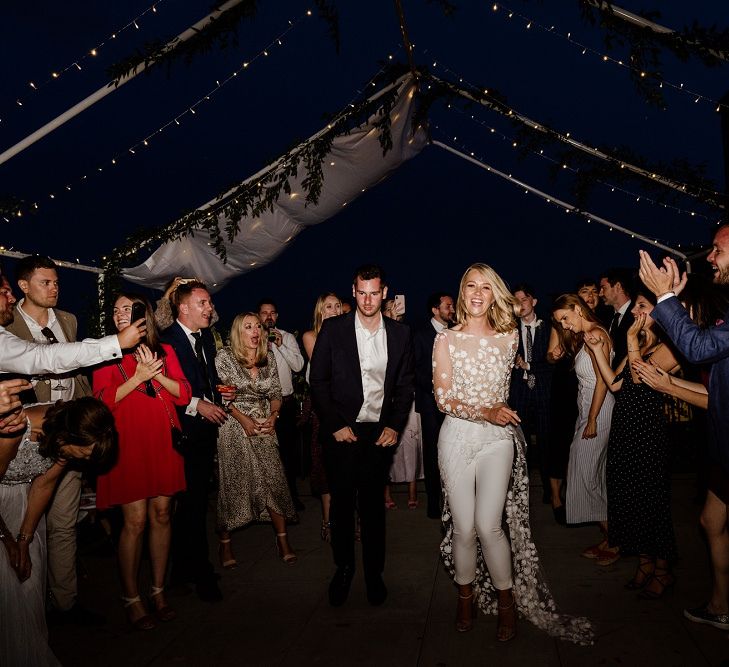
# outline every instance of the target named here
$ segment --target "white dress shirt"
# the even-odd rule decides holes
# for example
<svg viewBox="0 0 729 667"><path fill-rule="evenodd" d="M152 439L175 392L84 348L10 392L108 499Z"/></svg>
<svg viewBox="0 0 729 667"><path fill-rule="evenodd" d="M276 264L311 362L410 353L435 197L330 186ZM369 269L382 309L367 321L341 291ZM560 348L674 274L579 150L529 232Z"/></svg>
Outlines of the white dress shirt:
<svg viewBox="0 0 729 667"><path fill-rule="evenodd" d="M387 339L384 318L381 314L378 328L372 333L361 324L358 313L355 313L355 329L361 373L364 400L356 420L358 422L379 422L384 398L384 392L385 378L388 358L387 347Z"/></svg>
<svg viewBox="0 0 729 667"><path fill-rule="evenodd" d="M617 325L619 326L624 316L628 310L632 302L629 300L624 303L616 312L619 316Z"/></svg>
<svg viewBox="0 0 729 667"><path fill-rule="evenodd" d="M447 326L441 323L440 321L433 317L430 321L437 334L446 329L447 329Z"/></svg>
<svg viewBox="0 0 729 667"><path fill-rule="evenodd" d="M17 373L28 375L50 373L62 373L76 370L81 367L92 366L113 359L120 360L122 355L117 336L112 335L99 339L86 339L82 342L42 345L34 342L24 341L0 326L0 372Z"/></svg>
<svg viewBox="0 0 729 667"><path fill-rule="evenodd" d="M73 377L62 377L57 377L31 380L34 388L38 382L45 382L50 384L50 400L53 404L58 400L67 401L73 398L75 382ZM43 327L22 308L25 300L23 297L16 305L15 312L20 314L24 320L34 340L41 344L50 344L42 332ZM68 342L53 309L49 307L47 328L51 330L60 344Z"/></svg>
<svg viewBox="0 0 729 667"><path fill-rule="evenodd" d="M285 397L292 395L294 391L292 377L292 372L298 372L304 367L304 360L295 337L292 334L277 328L275 329L282 335L282 344L279 346L272 342L270 347L273 352L277 363L279 379L281 384L282 392L282 396Z"/></svg>

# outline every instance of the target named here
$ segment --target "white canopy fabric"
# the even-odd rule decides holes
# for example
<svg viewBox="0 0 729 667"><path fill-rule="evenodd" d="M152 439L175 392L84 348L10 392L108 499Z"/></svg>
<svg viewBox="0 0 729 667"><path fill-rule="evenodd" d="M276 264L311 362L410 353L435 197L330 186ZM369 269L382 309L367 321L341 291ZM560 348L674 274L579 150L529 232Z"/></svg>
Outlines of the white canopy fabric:
<svg viewBox="0 0 729 667"><path fill-rule="evenodd" d="M227 262L223 263L210 245L210 233L202 229L180 240L164 244L141 265L122 271L123 277L131 282L160 289L175 276L198 277L207 283L211 292L218 291L231 279L273 261L293 238L306 227L318 224L330 218L365 191L385 178L403 163L418 154L428 144L425 131L411 131L415 80L409 75L398 80L399 97L390 113L393 148L383 156L375 124L379 117L375 116L349 134L336 137L323 165L323 187L317 205L305 205L305 193L300 184L308 174L301 166L297 178L291 179L292 195L282 194L272 211L267 211L258 218L241 220L239 233L231 244L226 239ZM198 209L204 210L217 203L217 198ZM219 216L219 223L225 224L225 216ZM260 172L247 180L252 181L260 176Z"/></svg>

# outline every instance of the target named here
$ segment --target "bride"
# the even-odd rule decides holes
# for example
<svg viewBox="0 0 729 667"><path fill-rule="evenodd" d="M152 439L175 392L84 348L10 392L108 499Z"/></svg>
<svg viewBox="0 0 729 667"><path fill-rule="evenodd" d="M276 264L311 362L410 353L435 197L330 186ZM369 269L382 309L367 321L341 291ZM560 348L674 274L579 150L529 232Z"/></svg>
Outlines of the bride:
<svg viewBox="0 0 729 667"><path fill-rule="evenodd" d="M433 378L435 397L440 410L446 413L438 443L439 461L445 496L443 515L446 533L440 548L445 564L458 586L456 631L465 632L472 628L477 605L484 613L497 614L497 640L503 642L515 638L517 611L533 623L551 634L580 643L591 643L592 631L588 620L557 615L556 606L542 575L529 524L529 487L525 455L525 445L517 414L507 406L509 379L517 348L517 303L500 277L486 264L472 264L461 279L456 309L457 326L437 334L433 354ZM508 540L502 527L504 508L509 532Z"/></svg>
<svg viewBox="0 0 729 667"><path fill-rule="evenodd" d="M40 405L25 409L29 419L26 431L19 443L4 443L0 458L5 458L10 447L18 450L0 481L0 541L4 547L0 552L0 652L3 665L44 666L59 664L48 645L44 606L46 573L45 521L42 515L69 459L90 460L100 463L113 457L116 451L117 436L111 411L97 399L87 397L54 405Z"/></svg>

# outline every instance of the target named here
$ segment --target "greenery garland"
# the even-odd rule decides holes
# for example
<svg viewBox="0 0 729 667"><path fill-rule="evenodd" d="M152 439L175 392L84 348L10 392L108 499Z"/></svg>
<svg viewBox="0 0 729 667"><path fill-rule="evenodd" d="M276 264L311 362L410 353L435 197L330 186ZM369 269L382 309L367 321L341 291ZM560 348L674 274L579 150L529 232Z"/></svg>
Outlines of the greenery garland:
<svg viewBox="0 0 729 667"><path fill-rule="evenodd" d="M630 23L616 14L613 3L606 0L599 3L595 0L577 0L582 18L591 25L597 25L605 31L605 44L610 51L617 46L628 46L631 78L635 86L648 102L663 108L665 103L660 83L661 60L660 55L663 50L668 50L684 63L694 56L708 67L715 67L726 63L729 58L729 28L720 29L715 25L708 27L701 26L695 21L690 27L686 26L680 30L664 33ZM635 14L656 23L661 17L660 11L642 12Z"/></svg>

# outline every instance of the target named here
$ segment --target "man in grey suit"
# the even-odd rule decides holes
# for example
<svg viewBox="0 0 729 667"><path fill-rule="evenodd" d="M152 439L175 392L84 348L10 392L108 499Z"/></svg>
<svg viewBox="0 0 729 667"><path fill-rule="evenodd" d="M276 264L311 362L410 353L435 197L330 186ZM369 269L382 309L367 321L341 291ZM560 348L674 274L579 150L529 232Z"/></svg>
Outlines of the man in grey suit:
<svg viewBox="0 0 729 667"><path fill-rule="evenodd" d="M76 528L82 484L80 471L69 468L60 480L47 513L48 551L48 580L53 608L52 620L89 625L104 623L103 617L81 607L77 601L76 546ZM32 254L20 260L16 267L16 280L24 296L15 306L16 317L6 328L19 338L44 344L76 342L77 321L74 315L56 308L59 295L59 282L56 265L50 258ZM93 394L88 379L81 371L63 374L47 374L33 382L36 399L40 402L65 401Z"/></svg>
<svg viewBox="0 0 729 667"><path fill-rule="evenodd" d="M709 432L708 450L710 463L707 498L701 516L701 523L708 538L714 581L711 600L700 607L684 610L684 615L692 621L713 626L723 630L729 630L729 528L728 524L729 488L729 366L729 311L713 328L699 329L677 298L686 283L686 273L681 277L674 260L665 258L663 267L658 269L646 252L640 251L640 278L657 297L658 302L650 316L664 329L675 345L688 361L695 364L706 363L711 364L708 392ZM729 225L724 224L714 234L712 250L707 258L714 272L714 284L729 285Z"/></svg>

